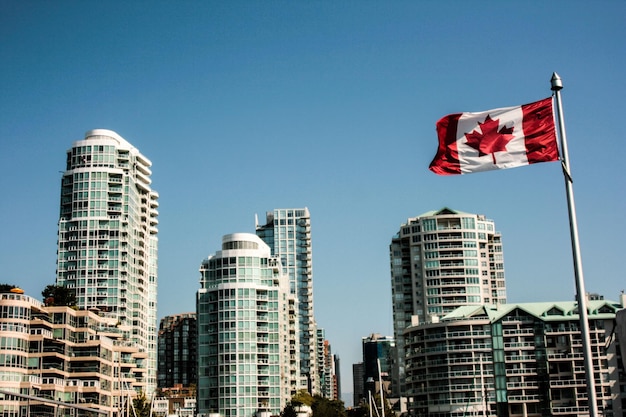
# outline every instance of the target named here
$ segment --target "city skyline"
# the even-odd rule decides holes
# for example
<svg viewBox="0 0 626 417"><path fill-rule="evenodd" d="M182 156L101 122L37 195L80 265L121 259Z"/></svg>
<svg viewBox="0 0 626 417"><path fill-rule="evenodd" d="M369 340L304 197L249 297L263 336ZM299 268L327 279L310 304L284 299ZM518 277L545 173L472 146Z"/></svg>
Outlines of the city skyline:
<svg viewBox="0 0 626 417"><path fill-rule="evenodd" d="M159 283L158 318L192 310L199 283L198 263L224 234L255 231L254 217L273 207L309 207L313 221L315 318L342 361L344 386L350 387L351 365L359 361L361 337L374 333L393 335L388 247L390 238L407 218L444 207L482 214L495 221L504 238L508 302L573 300L575 292L563 177L558 163L444 179L427 171L437 147L435 121L446 114L523 104L549 96L551 72L557 71L564 81L563 98L587 290L615 300L624 284L619 261L626 232L624 182L620 164L625 155L614 120L620 120L626 88L621 72L625 57L624 2L603 2L601 8L584 2L537 4L523 10L517 4L444 2L355 3L188 3L175 8L164 3L85 3L69 1L58 5L41 2L10 2L0 5L3 98L0 102L0 124L2 180L0 260L5 282L18 285L34 298L55 279L56 236L61 178L67 148L88 130L104 128L118 132L153 162L153 179L159 194Z"/></svg>

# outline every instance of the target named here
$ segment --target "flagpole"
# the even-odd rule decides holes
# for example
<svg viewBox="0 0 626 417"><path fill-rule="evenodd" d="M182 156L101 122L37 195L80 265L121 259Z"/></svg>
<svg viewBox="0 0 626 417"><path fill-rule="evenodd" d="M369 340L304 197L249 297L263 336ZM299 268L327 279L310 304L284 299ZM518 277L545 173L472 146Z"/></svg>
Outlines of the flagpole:
<svg viewBox="0 0 626 417"><path fill-rule="evenodd" d="M595 386L595 377L591 344L587 307L587 298L584 283L575 208L573 193L573 182L569 165L569 160L564 121L561 103L560 91L563 87L562 81L558 74L554 72L551 79L551 90L554 91L558 120L560 141L562 156L562 167L564 175L568 205L570 230L577 298L580 321L586 379L587 384L589 413L590 417L597 417L598 415Z"/></svg>

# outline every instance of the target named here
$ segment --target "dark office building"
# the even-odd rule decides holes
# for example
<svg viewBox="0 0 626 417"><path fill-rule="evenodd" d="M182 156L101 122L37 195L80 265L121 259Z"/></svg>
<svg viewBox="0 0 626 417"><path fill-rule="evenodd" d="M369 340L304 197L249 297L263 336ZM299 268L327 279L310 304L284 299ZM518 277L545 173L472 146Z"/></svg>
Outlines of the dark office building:
<svg viewBox="0 0 626 417"><path fill-rule="evenodd" d="M186 387L197 384L197 322L195 313L183 313L178 315L167 316L161 319L158 334L158 361L157 380L159 388L171 388L180 383Z"/></svg>
<svg viewBox="0 0 626 417"><path fill-rule="evenodd" d="M364 372L363 361L352 365L353 375L353 407L359 407L365 400L364 387Z"/></svg>
<svg viewBox="0 0 626 417"><path fill-rule="evenodd" d="M386 396L396 396L395 388L397 388L397 381L394 385L394 380L393 357L395 353L395 342L393 337L373 334L362 339L363 365L363 394L366 395L369 390L374 394L380 391L379 382L383 381L384 390Z"/></svg>

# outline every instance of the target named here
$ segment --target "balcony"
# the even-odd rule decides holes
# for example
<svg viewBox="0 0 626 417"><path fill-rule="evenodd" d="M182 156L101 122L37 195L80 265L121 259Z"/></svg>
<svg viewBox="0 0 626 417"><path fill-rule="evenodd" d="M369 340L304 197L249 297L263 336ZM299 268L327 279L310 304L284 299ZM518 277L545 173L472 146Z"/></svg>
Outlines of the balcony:
<svg viewBox="0 0 626 417"><path fill-rule="evenodd" d="M551 409L552 415L556 416L561 415L589 415L589 407L568 406L562 407L564 406L553 406Z"/></svg>
<svg viewBox="0 0 626 417"><path fill-rule="evenodd" d="M551 379L550 382L550 386L551 388L560 387L586 387L586 380L584 379L577 380L575 379L569 379L557 380Z"/></svg>
<svg viewBox="0 0 626 417"><path fill-rule="evenodd" d="M525 367L523 368L516 368L506 369L506 374L507 376L516 375L536 375L537 373L537 368Z"/></svg>
<svg viewBox="0 0 626 417"><path fill-rule="evenodd" d="M541 396L536 394L534 395L510 395L507 397L507 401L511 403L521 403L538 402L541 400Z"/></svg>
<svg viewBox="0 0 626 417"><path fill-rule="evenodd" d="M508 390L512 390L517 389L517 390L524 389L538 389L539 385L540 384L536 381L529 381L525 382L507 382L507 388Z"/></svg>

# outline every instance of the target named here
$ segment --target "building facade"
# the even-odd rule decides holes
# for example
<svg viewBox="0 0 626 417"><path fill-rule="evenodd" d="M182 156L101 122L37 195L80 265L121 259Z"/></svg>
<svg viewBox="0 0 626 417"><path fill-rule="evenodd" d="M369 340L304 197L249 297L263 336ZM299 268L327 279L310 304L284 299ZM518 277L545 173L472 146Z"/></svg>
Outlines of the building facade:
<svg viewBox="0 0 626 417"><path fill-rule="evenodd" d="M295 308L295 303L290 302L289 282L278 257L272 255L269 247L255 234L237 233L223 236L221 249L203 261L200 268L201 286L197 293L198 347L198 374L197 407L200 414L218 413L223 417L251 417L259 413L279 414L296 390L297 368L290 361L290 357L296 355Z"/></svg>
<svg viewBox="0 0 626 417"><path fill-rule="evenodd" d="M407 359L406 372L410 411L417 416L445 417L476 416L490 417L589 416L589 409L578 307L576 302L546 302L542 303L508 304L461 307L441 319L426 323L416 323L405 330ZM624 305L602 300L590 300L588 304L591 339L599 415L616 417L622 416L626 407L626 379L617 341L613 334L616 314Z"/></svg>
<svg viewBox="0 0 626 417"><path fill-rule="evenodd" d="M405 352L403 335L404 329L411 324L412 316L418 316L420 321L427 321L434 317L440 317L461 306L478 305L485 303L497 304L506 303L506 292L501 234L496 231L494 222L481 215L466 213L446 208L407 219L392 240L390 246L390 262L394 335L397 351L396 366L400 383L399 394L404 394L404 362Z"/></svg>
<svg viewBox="0 0 626 417"><path fill-rule="evenodd" d="M320 352L317 360L319 372L320 388L320 395L325 398L332 400L340 400L340 385L338 367L338 359L332 352L331 343L325 339L325 333L324 329L317 328L318 342L318 346L320 346Z"/></svg>
<svg viewBox="0 0 626 417"><path fill-rule="evenodd" d="M338 354L334 354L332 355L334 366L334 386L335 394L334 399L343 401L342 390L342 381L341 366L341 362L340 358Z"/></svg>
<svg viewBox="0 0 626 417"><path fill-rule="evenodd" d="M177 315L167 316L161 319L159 327L158 340L158 388L188 387L197 385L197 321L195 313L182 313Z"/></svg>
<svg viewBox="0 0 626 417"><path fill-rule="evenodd" d="M181 384L176 384L176 386L167 388L163 388L159 390L162 396L153 398L151 412L154 417L196 417L196 386L186 387Z"/></svg>
<svg viewBox="0 0 626 417"><path fill-rule="evenodd" d="M0 293L0 390L17 394L0 396L0 415L7 417L50 415L59 416L93 416L97 413L111 417L120 417L130 412L132 401L141 392L145 392L145 376L148 355L133 343L125 339L115 319L101 315L95 310L79 310L64 306L48 306L22 293Z"/></svg>
<svg viewBox="0 0 626 417"><path fill-rule="evenodd" d="M352 369L353 379L352 383L353 389L353 406L357 407L363 402L366 395L367 395L364 389L364 385L363 381L365 381L364 376L364 366L363 361L352 365Z"/></svg>
<svg viewBox="0 0 626 417"><path fill-rule="evenodd" d="M146 392L149 396L156 386L157 352L157 237L158 195L151 187L151 162L126 140L113 131L99 129L87 132L83 140L76 141L67 152L66 168L62 178L58 238L56 284L75 290L78 307L82 309L94 308L119 322L119 328L128 339L138 344L147 354Z"/></svg>
<svg viewBox="0 0 626 417"><path fill-rule="evenodd" d="M398 382L391 377L395 371L393 366L395 362L395 341L393 337L385 336L378 334L371 334L370 336L362 338L362 350L363 366L362 387L361 391L367 396L370 391L373 397L380 392L380 381L382 381L384 397L389 398L390 396L397 397L394 387ZM367 397L364 397L360 400L367 402Z"/></svg>
<svg viewBox="0 0 626 417"><path fill-rule="evenodd" d="M317 359L318 352L317 345L316 324L314 316L313 299L313 280L311 234L311 217L308 208L297 209L276 209L266 214L266 223L262 225L256 224L256 233L271 249L273 254L279 257L289 278L289 287L290 293L296 296L298 303L298 331L299 363L301 380L299 384L300 389L307 389L310 393L319 394L321 389Z"/></svg>

